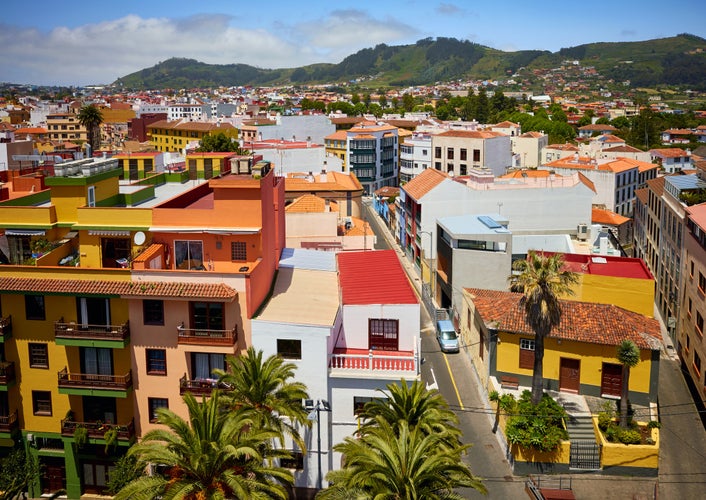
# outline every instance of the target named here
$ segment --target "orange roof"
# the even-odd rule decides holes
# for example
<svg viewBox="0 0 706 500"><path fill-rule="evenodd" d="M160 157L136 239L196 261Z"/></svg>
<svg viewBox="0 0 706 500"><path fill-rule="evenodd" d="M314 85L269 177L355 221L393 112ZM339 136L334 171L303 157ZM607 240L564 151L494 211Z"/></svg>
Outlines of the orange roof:
<svg viewBox="0 0 706 500"><path fill-rule="evenodd" d="M689 215L689 219L691 219L697 226L703 230L706 229L706 204L698 204L700 205L695 205L685 208Z"/></svg>
<svg viewBox="0 0 706 500"><path fill-rule="evenodd" d="M655 149L651 149L649 153L663 158L671 158L682 157L687 156L687 152L680 148L659 148Z"/></svg>
<svg viewBox="0 0 706 500"><path fill-rule="evenodd" d="M618 214L612 211L605 209L595 208L595 206L592 210L592 222L598 224L614 226L618 226L630 221L631 219Z"/></svg>
<svg viewBox="0 0 706 500"><path fill-rule="evenodd" d="M324 139L333 140L339 140L339 141L348 139L347 138L347 131L343 130L339 130L335 132L324 137Z"/></svg>
<svg viewBox="0 0 706 500"><path fill-rule="evenodd" d="M369 223L368 222L356 217L351 217L352 224L349 230L345 230L345 225L343 232L345 236L370 236L375 235Z"/></svg>
<svg viewBox="0 0 706 500"><path fill-rule="evenodd" d="M498 132L488 131L481 131L459 130L450 130L436 135L439 137L455 137L459 138L480 139L488 139L498 137L506 137L506 135Z"/></svg>
<svg viewBox="0 0 706 500"><path fill-rule="evenodd" d="M195 298L201 298L213 300L232 300L237 296L237 292L229 286L222 283L205 283L195 280L188 282L148 282L88 280L36 278L0 277L0 291L5 292L36 293L60 295L94 295L113 296L126 298L151 297L178 298L188 299Z"/></svg>
<svg viewBox="0 0 706 500"><path fill-rule="evenodd" d="M579 172L578 175L579 181L581 182L588 187L595 193L597 193L597 191L593 182L587 177L583 174Z"/></svg>
<svg viewBox="0 0 706 500"><path fill-rule="evenodd" d="M521 125L508 121L504 121L495 125L494 127L499 128L516 128L520 126Z"/></svg>
<svg viewBox="0 0 706 500"><path fill-rule="evenodd" d="M532 178L542 178L549 177L552 173L548 170L524 169L522 170L517 170L498 177L500 179L519 179L531 177Z"/></svg>
<svg viewBox="0 0 706 500"><path fill-rule="evenodd" d="M425 170L404 185L402 189L410 196L414 199L418 201L426 194L445 180L449 178L447 174L432 168L425 169Z"/></svg>
<svg viewBox="0 0 706 500"><path fill-rule="evenodd" d="M553 144L546 147L549 149L564 151L578 151L578 147L576 145L568 143L564 143L566 144Z"/></svg>
<svg viewBox="0 0 706 500"><path fill-rule="evenodd" d="M284 209L285 211L291 213L320 213L327 212L326 208L327 204L325 199L312 194L306 194L296 199ZM338 205L334 202L329 202L329 211L334 212L338 212Z"/></svg>
<svg viewBox="0 0 706 500"><path fill-rule="evenodd" d="M219 124L207 122L177 121L160 120L147 125L147 129L165 129L186 130L207 132L234 129L235 127L228 123Z"/></svg>
<svg viewBox="0 0 706 500"><path fill-rule="evenodd" d="M642 188L640 189L636 189L635 192L635 198L639 200L641 203L646 204L648 200L649 192L650 191L646 188Z"/></svg>
<svg viewBox="0 0 706 500"><path fill-rule="evenodd" d="M326 175L326 182L323 182L321 174L313 174L313 182L309 181L307 173L288 173L285 179L285 192L294 192L339 191L362 191L363 187L353 173L350 175L338 172L328 172Z"/></svg>
<svg viewBox="0 0 706 500"><path fill-rule="evenodd" d="M16 135L26 134L31 135L39 135L48 133L47 129L40 127L25 127L23 128L19 128L14 131Z"/></svg>
<svg viewBox="0 0 706 500"><path fill-rule="evenodd" d="M658 349L661 344L661 330L657 320L610 304L603 304L565 300L560 300L562 312L560 324L552 330L550 337L560 339L587 343L616 346L626 339L631 339L640 349ZM527 324L524 308L520 302L523 294L501 291L466 288L484 324L496 323L498 331L528 335L534 335L532 328Z"/></svg>
<svg viewBox="0 0 706 500"><path fill-rule="evenodd" d="M611 125L601 124L590 124L580 127L579 126L579 130L598 131L613 131L617 130L616 128Z"/></svg>

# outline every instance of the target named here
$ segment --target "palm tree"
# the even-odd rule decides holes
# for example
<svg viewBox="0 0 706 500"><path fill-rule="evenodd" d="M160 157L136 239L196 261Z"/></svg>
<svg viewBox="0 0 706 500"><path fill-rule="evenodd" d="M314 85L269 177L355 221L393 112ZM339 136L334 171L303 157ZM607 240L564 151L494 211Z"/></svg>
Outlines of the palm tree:
<svg viewBox="0 0 706 500"><path fill-rule="evenodd" d="M264 465L272 458L279 457L278 452L266 446L277 433L258 428L249 411L244 410L233 413L223 412L219 400L219 391L214 391L210 399L204 399L200 404L189 392L183 397L189 412L189 422L167 409L159 409L157 421L168 428L149 431L144 435L141 442L133 446L128 452L128 456L135 456L140 463L162 464L168 468L166 474L144 475L125 486L114 498L118 500L141 499L147 500L159 497L186 500L221 500L227 498L276 498L287 499L285 486L294 483L291 472L283 468Z"/></svg>
<svg viewBox="0 0 706 500"><path fill-rule="evenodd" d="M281 444L285 435L290 436L300 449L305 452L305 444L297 429L296 424L309 427L312 423L307 418L308 414L301 401L309 398L304 383L292 381L296 367L293 363L289 363L279 356L271 356L263 361L263 352L250 347L244 356L227 357L228 371L216 370L220 383L228 388L224 393L224 405L233 410L244 408L253 410L260 426L277 431Z"/></svg>
<svg viewBox="0 0 706 500"><path fill-rule="evenodd" d="M445 446L443 437L435 434L427 434L420 428L412 428L404 421L397 422L396 428L379 415L375 426L371 427L358 439L347 437L343 442L334 446L334 450L344 454L344 468L329 472L326 478L332 485L317 495L317 499L329 500L343 498L388 499L458 499L463 498L454 492L454 488L469 487L486 494L486 489L481 480L473 475L470 469L460 458L470 445L462 445L452 448Z"/></svg>
<svg viewBox="0 0 706 500"><path fill-rule="evenodd" d="M561 254L548 255L541 255L534 251L530 251L526 260L519 260L514 262L512 267L515 272L508 278L512 290L523 293L520 304L524 306L526 321L532 329L535 335L535 345L532 384L532 403L536 405L541 401L543 394L543 370L544 340L561 321L561 305L559 295L573 295L572 285L578 282L578 275L568 270L563 269L564 262Z"/></svg>
<svg viewBox="0 0 706 500"><path fill-rule="evenodd" d="M617 351L617 357L622 365L621 398L620 403L620 425L623 429L628 427L629 384L630 369L638 364L640 360L640 350L632 340L626 339L619 344Z"/></svg>
<svg viewBox="0 0 706 500"><path fill-rule="evenodd" d="M92 104L81 107L77 117L79 122L87 131L88 142L91 147L91 151L97 151L100 147L100 134L99 127L103 120L103 116L99 108Z"/></svg>
<svg viewBox="0 0 706 500"><path fill-rule="evenodd" d="M425 435L434 433L448 437L453 444L461 435L460 431L457 427L458 417L449 409L446 400L435 390L429 392L421 381L416 380L409 386L403 378L400 383L392 383L387 386L387 392L381 391L387 398L374 399L366 404L359 417L366 421L361 427L361 433L377 424L377 418L381 417L395 429L403 422L407 424L410 429L419 428Z"/></svg>

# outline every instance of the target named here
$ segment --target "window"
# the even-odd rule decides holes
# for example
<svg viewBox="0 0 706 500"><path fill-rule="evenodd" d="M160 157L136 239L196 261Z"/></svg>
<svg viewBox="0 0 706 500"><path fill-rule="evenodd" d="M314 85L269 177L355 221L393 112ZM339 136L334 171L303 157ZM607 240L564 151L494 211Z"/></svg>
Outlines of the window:
<svg viewBox="0 0 706 500"><path fill-rule="evenodd" d="M48 359L48 355L47 344L39 343L29 343L29 360L31 368L49 368Z"/></svg>
<svg viewBox="0 0 706 500"><path fill-rule="evenodd" d="M149 417L150 423L155 423L157 419L157 410L160 408L167 408L169 407L167 398L148 398Z"/></svg>
<svg viewBox="0 0 706 500"><path fill-rule="evenodd" d="M703 331L704 323L703 318L700 312L698 310L696 313L696 320L695 324L697 333L702 337L703 337Z"/></svg>
<svg viewBox="0 0 706 500"><path fill-rule="evenodd" d="M277 354L282 357L286 359L301 359L301 341L293 339L277 339Z"/></svg>
<svg viewBox="0 0 706 500"><path fill-rule="evenodd" d="M388 401L388 398L372 397L359 397L357 396L353 398L354 415L360 415L364 408L365 404L374 400L386 402Z"/></svg>
<svg viewBox="0 0 706 500"><path fill-rule="evenodd" d="M519 368L529 369L533 369L534 361L535 342L533 339L521 338L520 341L520 347Z"/></svg>
<svg viewBox="0 0 706 500"><path fill-rule="evenodd" d="M95 207L96 203L96 201L95 186L90 186L88 187L87 196L87 206L90 207Z"/></svg>
<svg viewBox="0 0 706 500"><path fill-rule="evenodd" d="M399 320L385 319L369 319L369 349L376 350L389 350L394 351L398 350L398 342Z"/></svg>
<svg viewBox="0 0 706 500"><path fill-rule="evenodd" d="M690 319L692 315L692 300L690 296L688 299L688 304L687 315Z"/></svg>
<svg viewBox="0 0 706 500"><path fill-rule="evenodd" d="M453 148L449 148L448 150L447 148L447 159L449 160L453 160L454 158L454 150Z"/></svg>
<svg viewBox="0 0 706 500"><path fill-rule="evenodd" d="M143 323L146 325L164 325L164 305L162 300L143 300Z"/></svg>
<svg viewBox="0 0 706 500"><path fill-rule="evenodd" d="M439 159L442 158L442 148L437 146L436 148L435 146L435 158Z"/></svg>
<svg viewBox="0 0 706 500"><path fill-rule="evenodd" d="M224 320L223 303L194 302L191 304L192 320L192 328L199 330L224 330Z"/></svg>
<svg viewBox="0 0 706 500"><path fill-rule="evenodd" d="M690 277L693 278L694 274L694 269L695 265L693 259L690 263Z"/></svg>
<svg viewBox="0 0 706 500"><path fill-rule="evenodd" d="M44 295L25 295L25 302L26 320L45 320L45 310Z"/></svg>
<svg viewBox="0 0 706 500"><path fill-rule="evenodd" d="M700 378L701 372L701 362L699 354L695 350L694 354L694 358L693 367L695 371L696 376Z"/></svg>
<svg viewBox="0 0 706 500"><path fill-rule="evenodd" d="M39 416L52 416L52 410L51 391L32 391L33 414Z"/></svg>
<svg viewBox="0 0 706 500"><path fill-rule="evenodd" d="M474 149L473 152L473 162L479 162L481 161L480 156L480 150L476 149Z"/></svg>
<svg viewBox="0 0 706 500"><path fill-rule="evenodd" d="M241 241L237 241L235 242L231 242L231 261L247 261L247 254L246 243Z"/></svg>
<svg viewBox="0 0 706 500"><path fill-rule="evenodd" d="M699 281L698 286L699 290L703 293L706 291L706 278L700 271L699 273Z"/></svg>
<svg viewBox="0 0 706 500"><path fill-rule="evenodd" d="M203 246L202 241L177 241L175 243L175 265L177 269L196 270L205 270L203 263Z"/></svg>
<svg viewBox="0 0 706 500"><path fill-rule="evenodd" d="M166 349L146 349L146 358L147 374L152 375L167 375L166 364Z"/></svg>
<svg viewBox="0 0 706 500"><path fill-rule="evenodd" d="M685 348L685 352L688 353L690 349L690 338L688 334L687 334L685 339L686 341Z"/></svg>
<svg viewBox="0 0 706 500"><path fill-rule="evenodd" d="M287 468L285 469L303 470L303 453L296 451L291 452L292 456L287 458L280 458L280 467Z"/></svg>
<svg viewBox="0 0 706 500"><path fill-rule="evenodd" d="M467 149L463 148L461 148L460 153L460 160L463 161L467 161Z"/></svg>
<svg viewBox="0 0 706 500"><path fill-rule="evenodd" d="M217 377L214 372L216 370L226 370L225 354L201 353L191 353L191 372L193 380L203 380L216 379Z"/></svg>

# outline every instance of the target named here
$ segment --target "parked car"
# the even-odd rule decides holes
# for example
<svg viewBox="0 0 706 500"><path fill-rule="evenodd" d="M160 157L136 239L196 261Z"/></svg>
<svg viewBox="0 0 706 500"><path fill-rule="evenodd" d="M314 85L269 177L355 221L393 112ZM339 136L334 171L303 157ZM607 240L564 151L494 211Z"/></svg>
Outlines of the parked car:
<svg viewBox="0 0 706 500"><path fill-rule="evenodd" d="M459 352L459 344L458 337L452 322L449 320L441 320L437 322L436 332L437 330L437 338L442 352Z"/></svg>

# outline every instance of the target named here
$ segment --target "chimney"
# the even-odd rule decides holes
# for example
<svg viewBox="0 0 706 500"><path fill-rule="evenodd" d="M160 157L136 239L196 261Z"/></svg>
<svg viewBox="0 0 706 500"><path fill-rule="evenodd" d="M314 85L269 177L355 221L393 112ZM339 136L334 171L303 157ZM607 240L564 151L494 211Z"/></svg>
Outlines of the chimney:
<svg viewBox="0 0 706 500"><path fill-rule="evenodd" d="M311 137L309 136L307 136L307 148L310 148L312 145Z"/></svg>
<svg viewBox="0 0 706 500"><path fill-rule="evenodd" d="M325 167L321 169L320 180L321 183L327 182L327 173Z"/></svg>
<svg viewBox="0 0 706 500"><path fill-rule="evenodd" d="M311 183L313 183L315 180L314 176L312 171L309 171L307 178L307 181Z"/></svg>

